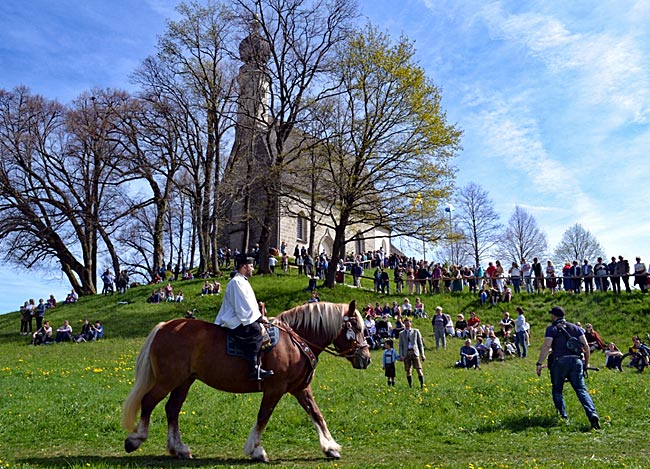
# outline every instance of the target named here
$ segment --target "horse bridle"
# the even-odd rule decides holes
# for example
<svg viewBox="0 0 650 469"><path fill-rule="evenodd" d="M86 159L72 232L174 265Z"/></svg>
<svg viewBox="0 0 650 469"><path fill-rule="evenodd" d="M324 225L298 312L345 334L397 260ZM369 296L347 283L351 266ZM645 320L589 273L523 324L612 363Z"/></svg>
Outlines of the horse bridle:
<svg viewBox="0 0 650 469"><path fill-rule="evenodd" d="M357 341L357 334L354 330L348 316L347 315L343 317L344 321L341 328L346 330L346 337L350 342L351 346L343 351L336 350L336 347L327 347L322 350L335 356L347 358L353 357L361 349L370 347L365 339L361 342Z"/></svg>
<svg viewBox="0 0 650 469"><path fill-rule="evenodd" d="M344 321L341 328L346 330L346 337L350 342L350 347L342 351L337 350L335 346L334 347L330 345L323 347L315 344L298 335L291 327L286 324L276 323L275 325L280 329L286 332L295 339L308 345L314 349L320 350L334 356L346 358L352 357L361 349L370 347L365 339L361 342L356 340L356 333L353 328L348 316L344 316Z"/></svg>

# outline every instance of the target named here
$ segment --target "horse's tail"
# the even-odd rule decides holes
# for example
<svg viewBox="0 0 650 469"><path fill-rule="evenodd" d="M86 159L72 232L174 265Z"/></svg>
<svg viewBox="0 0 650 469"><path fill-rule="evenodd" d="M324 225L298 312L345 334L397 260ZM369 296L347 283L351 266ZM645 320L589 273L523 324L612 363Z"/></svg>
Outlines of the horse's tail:
<svg viewBox="0 0 650 469"><path fill-rule="evenodd" d="M136 428L136 417L141 405L141 401L143 397L153 386L155 379L150 359L150 349L157 332L164 323L160 321L153 329L148 336L141 350L136 362L135 371L135 383L123 406L122 421L123 428L131 432Z"/></svg>

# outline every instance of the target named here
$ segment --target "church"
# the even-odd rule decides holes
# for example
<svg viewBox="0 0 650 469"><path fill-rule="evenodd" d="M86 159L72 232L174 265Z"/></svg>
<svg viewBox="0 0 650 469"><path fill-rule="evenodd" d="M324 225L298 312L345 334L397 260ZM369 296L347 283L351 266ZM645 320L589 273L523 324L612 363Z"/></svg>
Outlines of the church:
<svg viewBox="0 0 650 469"><path fill-rule="evenodd" d="M255 21L249 35L240 42L239 51L242 62L237 79L239 87L237 118L234 143L227 165L224 180L229 188L225 213L229 223L224 229L224 243L228 246L246 252L257 244L265 224L270 230L271 247L278 247L284 242L292 253L295 246L310 248L313 230L313 254L332 254L334 235L333 228L327 224L326 220L336 216L336 210L318 186L328 181L313 176L314 158L318 158L317 145L310 144L314 139L299 131L294 130L285 143L286 163L281 168L270 163L273 159L268 150L274 143L269 107L270 97L270 78L265 69L270 57L270 46L260 34ZM386 253L392 252L389 228L357 224L349 227L345 238L353 240L346 245L344 254L355 254L382 249ZM273 192L275 211L271 214L267 213L267 188L268 178L277 178L281 190Z"/></svg>

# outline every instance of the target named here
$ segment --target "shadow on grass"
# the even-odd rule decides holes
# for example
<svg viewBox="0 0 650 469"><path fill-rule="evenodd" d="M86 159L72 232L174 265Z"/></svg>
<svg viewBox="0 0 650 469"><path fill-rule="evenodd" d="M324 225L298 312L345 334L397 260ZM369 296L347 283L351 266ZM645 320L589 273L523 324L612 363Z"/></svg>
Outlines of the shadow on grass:
<svg viewBox="0 0 650 469"><path fill-rule="evenodd" d="M477 433L490 433L495 431L508 430L514 432L520 432L532 428L547 428L558 427L562 424L558 420L558 418L553 416L527 416L523 417L508 417L493 425L483 425L477 428Z"/></svg>
<svg viewBox="0 0 650 469"><path fill-rule="evenodd" d="M27 465L41 467L66 468L109 467L120 467L124 468L143 467L170 468L221 467L233 467L237 466L248 467L252 465L275 466L284 467L288 464L307 465L316 465L334 460L323 457L304 457L273 459L267 464L263 463L257 463L245 458L203 458L197 457L187 460L176 459L170 456L110 456L102 457L98 456L58 457L28 458L16 459L16 464Z"/></svg>

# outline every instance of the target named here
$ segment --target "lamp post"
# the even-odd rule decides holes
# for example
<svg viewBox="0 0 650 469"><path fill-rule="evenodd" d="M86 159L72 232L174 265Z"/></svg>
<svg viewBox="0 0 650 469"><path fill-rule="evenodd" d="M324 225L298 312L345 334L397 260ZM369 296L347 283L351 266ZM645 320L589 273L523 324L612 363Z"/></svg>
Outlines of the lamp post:
<svg viewBox="0 0 650 469"><path fill-rule="evenodd" d="M444 211L449 213L449 234L450 256L450 260L453 265L453 252L452 231L452 212L454 208L451 204L447 204Z"/></svg>

